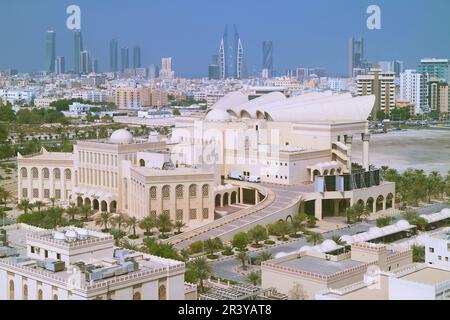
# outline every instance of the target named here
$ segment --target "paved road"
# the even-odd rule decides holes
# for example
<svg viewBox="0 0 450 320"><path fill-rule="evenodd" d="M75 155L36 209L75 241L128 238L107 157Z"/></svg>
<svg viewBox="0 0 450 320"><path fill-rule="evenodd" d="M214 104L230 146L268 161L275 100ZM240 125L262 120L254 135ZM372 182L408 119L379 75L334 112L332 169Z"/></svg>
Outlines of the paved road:
<svg viewBox="0 0 450 320"><path fill-rule="evenodd" d="M242 263L235 258L231 258L226 260L213 262L210 263L213 269L214 275L226 279L245 282L245 277L233 270ZM289 253L298 250L305 245L309 245L304 238L300 238L300 239L287 243L261 250L261 251L248 253L250 257L254 257L263 251L270 252L274 256L279 253ZM376 222L372 221L373 222L355 224L348 228L330 231L322 234L325 239L330 238L334 235L338 235L341 236L346 234L351 235L368 231L370 227L374 226ZM450 206L449 204L436 203L431 206L417 210L419 214L430 214L435 213Z"/></svg>
<svg viewBox="0 0 450 320"><path fill-rule="evenodd" d="M176 244L175 247L178 249L182 249L188 247L193 242L201 240L203 241L208 239L217 237L219 235L227 232L231 232L242 227L242 225L255 221L275 213L275 212L287 207L303 193L313 192L313 188L311 185L303 186L282 186L263 184L261 185L268 188L275 193L275 201L270 205L254 213L233 221L220 227L221 228L214 229Z"/></svg>

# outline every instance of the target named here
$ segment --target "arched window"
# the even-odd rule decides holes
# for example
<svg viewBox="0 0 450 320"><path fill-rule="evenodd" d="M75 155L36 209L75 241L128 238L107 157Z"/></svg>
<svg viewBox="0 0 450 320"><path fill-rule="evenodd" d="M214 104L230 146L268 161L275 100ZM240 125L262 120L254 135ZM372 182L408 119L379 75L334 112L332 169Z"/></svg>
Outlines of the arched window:
<svg viewBox="0 0 450 320"><path fill-rule="evenodd" d="M176 212L176 220L179 221L183 221L183 210L181 209L177 209Z"/></svg>
<svg viewBox="0 0 450 320"><path fill-rule="evenodd" d="M61 174L60 169L56 168L53 170L53 174L55 179L59 179L61 178Z"/></svg>
<svg viewBox="0 0 450 320"><path fill-rule="evenodd" d="M164 187L163 185L162 191L162 195L163 199L170 199L170 186L166 185Z"/></svg>
<svg viewBox="0 0 450 320"><path fill-rule="evenodd" d="M71 170L69 169L65 169L65 179L67 180L71 180Z"/></svg>
<svg viewBox="0 0 450 320"><path fill-rule="evenodd" d="M184 186L182 185L177 185L176 188L176 198L183 198L184 196Z"/></svg>
<svg viewBox="0 0 450 320"><path fill-rule="evenodd" d="M42 170L42 174L44 179L49 179L49 169L47 168L45 168Z"/></svg>
<svg viewBox="0 0 450 320"><path fill-rule="evenodd" d="M43 293L42 289L40 289L38 290L38 294L37 297L38 295L38 300L43 300Z"/></svg>
<svg viewBox="0 0 450 320"><path fill-rule="evenodd" d="M139 161L139 166L141 167L145 167L145 160L141 159Z"/></svg>
<svg viewBox="0 0 450 320"><path fill-rule="evenodd" d="M53 296L53 300L58 300L58 298L57 294L54 294Z"/></svg>
<svg viewBox="0 0 450 320"><path fill-rule="evenodd" d="M34 167L31 169L31 174L33 179L37 179L38 177L38 169Z"/></svg>
<svg viewBox="0 0 450 320"><path fill-rule="evenodd" d="M196 197L197 195L197 185L193 184L189 186L189 196L192 197Z"/></svg>
<svg viewBox="0 0 450 320"><path fill-rule="evenodd" d="M209 185L206 184L202 186L202 193L203 197L208 197L209 195Z"/></svg>
<svg viewBox="0 0 450 320"><path fill-rule="evenodd" d="M27 169L24 167L23 166L20 170L22 178L27 178Z"/></svg>
<svg viewBox="0 0 450 320"><path fill-rule="evenodd" d="M24 284L23 289L23 295L22 299L24 300L28 300L28 288L27 284Z"/></svg>
<svg viewBox="0 0 450 320"><path fill-rule="evenodd" d="M9 300L14 300L15 296L14 287L14 282L15 281L11 280L9 282Z"/></svg>
<svg viewBox="0 0 450 320"><path fill-rule="evenodd" d="M157 195L157 191L156 186L155 188L154 186L150 188L150 199L152 200L156 200Z"/></svg>
<svg viewBox="0 0 450 320"><path fill-rule="evenodd" d="M166 286L164 285L160 285L158 290L158 294L159 300L165 300L167 299L166 294Z"/></svg>

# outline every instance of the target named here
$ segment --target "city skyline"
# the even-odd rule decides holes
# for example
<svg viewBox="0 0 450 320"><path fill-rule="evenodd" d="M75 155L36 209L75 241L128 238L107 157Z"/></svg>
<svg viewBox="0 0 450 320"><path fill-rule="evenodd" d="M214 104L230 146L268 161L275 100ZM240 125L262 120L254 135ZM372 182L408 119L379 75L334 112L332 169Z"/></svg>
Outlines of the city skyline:
<svg viewBox="0 0 450 320"><path fill-rule="evenodd" d="M405 68L415 68L422 57L450 57L450 47L441 40L450 24L443 16L450 8L450 3L439 0L429 2L419 0L415 6L407 6L405 1L378 1L382 11L382 29L371 31L366 28L366 11L369 1L352 1L352 6L342 8L339 4L324 0L315 4L286 0L271 10L255 7L251 18L248 14L256 2L250 0L240 4L242 11L233 14L233 1L228 4L213 4L198 0L194 9L179 1L141 3L137 2L139 10L133 9L119 10L119 3L114 1L107 7L82 1L76 3L81 7L83 42L91 54L98 58L100 71L109 71L109 41L115 36L121 45L131 47L133 43L140 43L142 67L156 63L164 56L172 56L177 65L177 75L188 77L206 76L211 53L217 51L217 40L221 35L224 24L238 24L241 37L244 41L246 60L249 74L259 74L261 67L261 42L269 38L277 45L277 70L279 74L296 67L320 65L326 68L330 75L347 75L347 42L350 37L364 37L366 44L366 57L368 61L405 60ZM13 28L18 22L24 25L13 35L30 40L21 42L13 41L6 28L0 28L3 38L11 45L6 48L0 61L0 69L15 68L25 72L45 70L45 57L44 36L48 29L56 32L56 56L65 56L68 61L73 61L73 34L65 27L67 1L50 1L37 5L29 1L23 0L8 5L8 16L2 17L0 25L8 24ZM141 18L149 10L162 12L161 17L147 21ZM308 28L317 22L319 7L323 12L320 27ZM213 18L207 15L219 9L221 16ZM412 29L408 22L412 19L418 21ZM111 18L120 14L123 18L118 22ZM26 57L26 52L35 51L34 57ZM264 21L276 22L266 26ZM100 9L102 14L103 19L97 16ZM73 69L70 62L66 69ZM297 19L289 19L295 13ZM16 19L19 13L23 19ZM400 8L404 14L398 15ZM253 16L262 17L256 20Z"/></svg>

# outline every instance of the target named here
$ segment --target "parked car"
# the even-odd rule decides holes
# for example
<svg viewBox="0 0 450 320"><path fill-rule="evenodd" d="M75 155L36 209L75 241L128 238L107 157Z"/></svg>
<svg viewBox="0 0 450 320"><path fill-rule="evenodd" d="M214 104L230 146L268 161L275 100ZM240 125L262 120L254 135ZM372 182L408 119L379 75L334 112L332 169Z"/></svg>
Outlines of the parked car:
<svg viewBox="0 0 450 320"><path fill-rule="evenodd" d="M258 183L262 182L261 181L261 177L259 176L247 176L246 179L247 182Z"/></svg>
<svg viewBox="0 0 450 320"><path fill-rule="evenodd" d="M237 171L233 171L228 174L228 179L235 180L243 181L245 180L244 176Z"/></svg>

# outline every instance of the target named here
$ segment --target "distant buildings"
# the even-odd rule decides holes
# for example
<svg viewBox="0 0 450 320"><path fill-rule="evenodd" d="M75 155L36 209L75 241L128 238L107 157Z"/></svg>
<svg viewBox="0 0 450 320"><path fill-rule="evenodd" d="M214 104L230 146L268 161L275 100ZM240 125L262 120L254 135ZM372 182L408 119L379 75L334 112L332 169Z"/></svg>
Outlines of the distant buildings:
<svg viewBox="0 0 450 320"><path fill-rule="evenodd" d="M112 39L110 42L110 71L113 72L117 72L118 70L118 43L117 39Z"/></svg>
<svg viewBox="0 0 450 320"><path fill-rule="evenodd" d="M90 53L86 50L85 50L80 53L80 73L83 74L89 74L91 70L91 64L89 54Z"/></svg>
<svg viewBox="0 0 450 320"><path fill-rule="evenodd" d="M267 70L267 74L269 78L274 76L273 55L273 42L271 41L263 41L262 46L262 70Z"/></svg>
<svg viewBox="0 0 450 320"><path fill-rule="evenodd" d="M425 109L427 105L427 99L425 79L424 75L413 70L404 70L406 71L400 74L400 99L406 100L415 106L415 114L421 113Z"/></svg>
<svg viewBox="0 0 450 320"><path fill-rule="evenodd" d="M121 50L121 71L124 72L124 70L129 68L129 51L128 47L122 47Z"/></svg>
<svg viewBox="0 0 450 320"><path fill-rule="evenodd" d="M138 109L144 107L157 107L164 106L168 105L168 97L167 93L159 90L155 90L149 87L135 86L137 87L119 87L114 89L114 101L116 105L119 109Z"/></svg>
<svg viewBox="0 0 450 320"><path fill-rule="evenodd" d="M83 51L83 47L82 34L80 30L75 30L74 33L74 72L78 74L81 73L81 52Z"/></svg>
<svg viewBox="0 0 450 320"><path fill-rule="evenodd" d="M383 72L378 68L372 68L368 75L361 75L357 77L357 91L359 96L370 95L375 95L375 103L372 112L372 120L378 120L378 112L383 111L385 115L389 115L391 110L395 108L395 99L396 95L395 90L395 73L391 72Z"/></svg>
<svg viewBox="0 0 450 320"><path fill-rule="evenodd" d="M159 77L163 79L173 79L174 77L174 72L172 69L172 58L170 57L164 57L166 58L162 58L161 67L161 69L159 73Z"/></svg>
<svg viewBox="0 0 450 320"><path fill-rule="evenodd" d="M48 32L47 30L46 41L46 55L45 70L49 73L53 73L55 70L55 54L56 56L55 49L55 32L51 30L49 30Z"/></svg>
<svg viewBox="0 0 450 320"><path fill-rule="evenodd" d="M133 47L133 68L138 69L136 68L141 68L141 50L140 46L137 45Z"/></svg>
<svg viewBox="0 0 450 320"><path fill-rule="evenodd" d="M450 64L449 59L437 59L433 58L431 59L422 59L418 67L417 68L417 72L427 76L428 78L435 77L443 81L450 82Z"/></svg>
<svg viewBox="0 0 450 320"><path fill-rule="evenodd" d="M244 52L243 45L240 37L238 33L236 25L234 25L234 40L231 45L228 41L228 25L227 25L220 43L219 50L219 58L220 78L225 79L230 78L241 79L245 77Z"/></svg>
<svg viewBox="0 0 450 320"><path fill-rule="evenodd" d="M219 59L218 55L213 55L212 58L212 62L208 67L208 79L211 80L219 80L220 78L221 73L219 63Z"/></svg>
<svg viewBox="0 0 450 320"><path fill-rule="evenodd" d="M354 69L361 69L365 68L364 43L364 38L356 38L356 39L352 37L352 38L349 39L348 47L349 45L349 55L348 59L349 59L348 71L349 77L354 77Z"/></svg>
<svg viewBox="0 0 450 320"><path fill-rule="evenodd" d="M431 77L427 83L427 90L428 94L427 99L429 110L441 113L449 113L449 94L450 96L449 88L449 84L436 77Z"/></svg>
<svg viewBox="0 0 450 320"><path fill-rule="evenodd" d="M394 72L396 77L399 77L401 73L402 73L404 69L403 64L404 66L403 61L395 60L393 61L380 61L379 63L380 69L381 67L382 72Z"/></svg>
<svg viewBox="0 0 450 320"><path fill-rule="evenodd" d="M59 75L60 74L64 74L65 72L65 58L62 56L58 56L55 61L55 74Z"/></svg>

